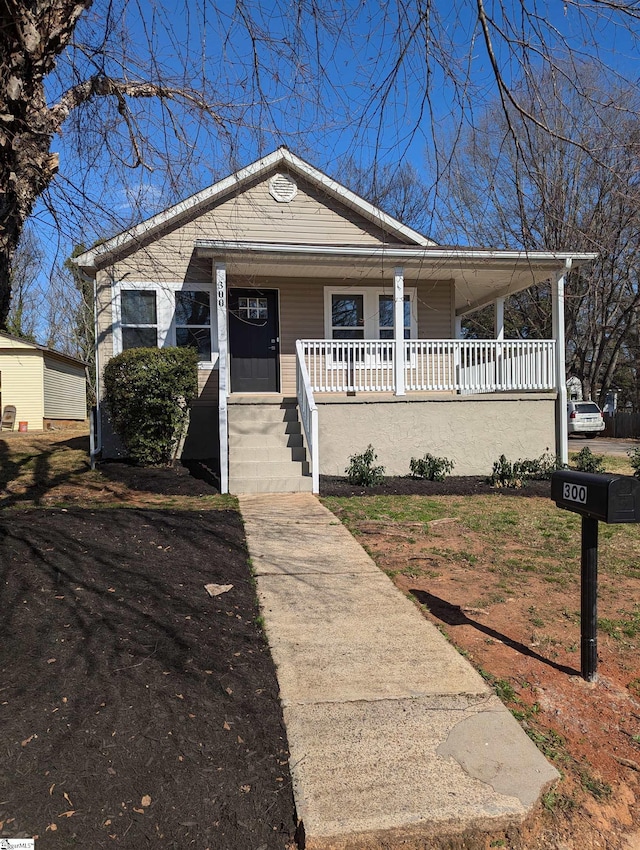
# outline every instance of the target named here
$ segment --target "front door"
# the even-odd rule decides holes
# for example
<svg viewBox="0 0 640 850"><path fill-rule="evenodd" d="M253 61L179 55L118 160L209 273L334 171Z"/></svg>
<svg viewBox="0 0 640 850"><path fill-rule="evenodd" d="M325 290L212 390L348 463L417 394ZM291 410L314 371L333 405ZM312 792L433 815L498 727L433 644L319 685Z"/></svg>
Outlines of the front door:
<svg viewBox="0 0 640 850"><path fill-rule="evenodd" d="M229 341L231 392L279 392L279 340L278 295L277 290L247 289L230 288L228 297L229 311Z"/></svg>

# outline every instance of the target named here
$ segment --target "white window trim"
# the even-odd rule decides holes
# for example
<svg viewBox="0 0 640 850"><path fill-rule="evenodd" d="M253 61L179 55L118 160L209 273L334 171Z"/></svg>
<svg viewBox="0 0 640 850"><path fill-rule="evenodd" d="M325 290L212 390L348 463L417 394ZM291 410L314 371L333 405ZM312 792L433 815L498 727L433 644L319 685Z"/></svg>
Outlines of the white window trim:
<svg viewBox="0 0 640 850"><path fill-rule="evenodd" d="M175 293L181 291L204 291L210 294L211 343L212 355L210 361L198 361L198 368L204 370L217 368L218 358L217 324L215 290L214 284L202 283L168 282L163 283L122 280L114 282L112 307L113 325L113 355L119 354L123 351L122 342L121 296L122 291L137 290L156 291L157 335L159 348L176 345L175 300Z"/></svg>
<svg viewBox="0 0 640 850"><path fill-rule="evenodd" d="M393 298L393 284L385 287L355 287L351 286L339 287L324 287L324 311L325 339L333 340L332 309L332 295L346 296L351 295L363 295L364 333L364 340L380 340L379 304L378 297L383 294ZM410 310L410 324L411 339L417 339L417 287L404 287L404 296L409 296Z"/></svg>

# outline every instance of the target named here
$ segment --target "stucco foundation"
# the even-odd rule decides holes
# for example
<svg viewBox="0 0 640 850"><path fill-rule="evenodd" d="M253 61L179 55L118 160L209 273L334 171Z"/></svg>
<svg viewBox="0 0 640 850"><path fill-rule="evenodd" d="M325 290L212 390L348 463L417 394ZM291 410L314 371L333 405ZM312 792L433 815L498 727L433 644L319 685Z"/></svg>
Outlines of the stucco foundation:
<svg viewBox="0 0 640 850"><path fill-rule="evenodd" d="M453 460L455 464L453 475L485 475L491 472L493 463L503 453L511 460L538 457L546 452L556 453L555 420L556 393L514 394L475 396L455 396L434 398L414 397L390 397L386 401L374 396L317 396L319 431L320 474L343 475L351 455L362 452L372 444L387 475L408 475L410 457L421 457L426 452Z"/></svg>

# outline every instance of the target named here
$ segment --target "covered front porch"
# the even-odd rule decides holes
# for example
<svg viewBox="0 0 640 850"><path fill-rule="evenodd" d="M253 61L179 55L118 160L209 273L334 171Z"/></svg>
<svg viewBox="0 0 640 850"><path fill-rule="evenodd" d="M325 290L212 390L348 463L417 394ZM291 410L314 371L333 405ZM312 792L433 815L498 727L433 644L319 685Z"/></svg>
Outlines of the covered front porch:
<svg viewBox="0 0 640 850"><path fill-rule="evenodd" d="M221 480L223 491L228 487L229 451L228 405L238 391L233 374L233 340L230 348L231 318L246 339L271 311L267 298L273 292L278 324L265 345L275 362L275 381L266 391L295 396L305 446L308 453L313 492L318 492L320 471L328 469L320 454L342 439L340 428L348 428L356 409L344 406L342 418L328 413L328 399L367 402L357 413L370 421L373 435L382 413L398 417L401 409L388 405L389 399L421 402L421 407L411 405L411 425L402 426L410 440L420 433L420 416L434 434L434 403L455 400L491 402L512 404L505 420L525 434L537 403L545 402L545 437L533 442L567 459L564 345L564 275L571 267L574 255L405 246L361 247L314 245L283 245L201 240L196 242L196 256L212 260L216 287L218 340ZM506 340L504 329L504 303L508 295L550 278L552 286L553 338L546 340ZM490 304L494 306L495 336L493 340L463 339L462 318L467 314ZM466 405L456 410L456 419L469 421L458 429L460 434L483 434L478 410ZM375 446L383 453L382 441L393 442L393 428L386 419ZM518 403L528 397L527 416L520 421L516 414ZM327 420L334 419L336 429L329 433L319 420L319 409ZM241 300L228 301L235 287L244 287ZM441 431L447 433L446 413L440 408ZM245 313L237 323L238 304Z"/></svg>

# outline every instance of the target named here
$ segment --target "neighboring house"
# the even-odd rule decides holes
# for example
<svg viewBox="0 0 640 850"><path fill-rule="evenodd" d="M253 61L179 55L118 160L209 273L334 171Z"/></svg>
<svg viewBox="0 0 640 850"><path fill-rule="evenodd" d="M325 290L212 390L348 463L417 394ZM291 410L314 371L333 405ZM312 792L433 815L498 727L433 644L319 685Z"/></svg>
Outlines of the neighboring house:
<svg viewBox="0 0 640 850"><path fill-rule="evenodd" d="M0 333L0 409L10 404L16 407L16 431L20 422L26 422L29 430L38 430L73 420L85 420L87 415L86 404L86 364L78 359L10 335Z"/></svg>
<svg viewBox="0 0 640 850"><path fill-rule="evenodd" d="M135 346L196 345L200 353L200 397L194 406L183 456L219 457L222 492L270 491L318 488L318 474L343 474L350 455L373 445L388 474L408 474L410 458L428 452L455 460L455 474L488 474L496 457L535 457L550 449L566 458L566 397L564 355L564 275L569 268L594 258L592 254L508 251L440 246L376 208L283 147L220 182L76 258L79 266L96 280L98 369L121 350ZM553 340L504 340L504 298L549 278L552 282L555 335ZM481 341L461 339L461 317L488 304L495 304L495 340ZM118 451L103 408L101 445L106 456Z"/></svg>

